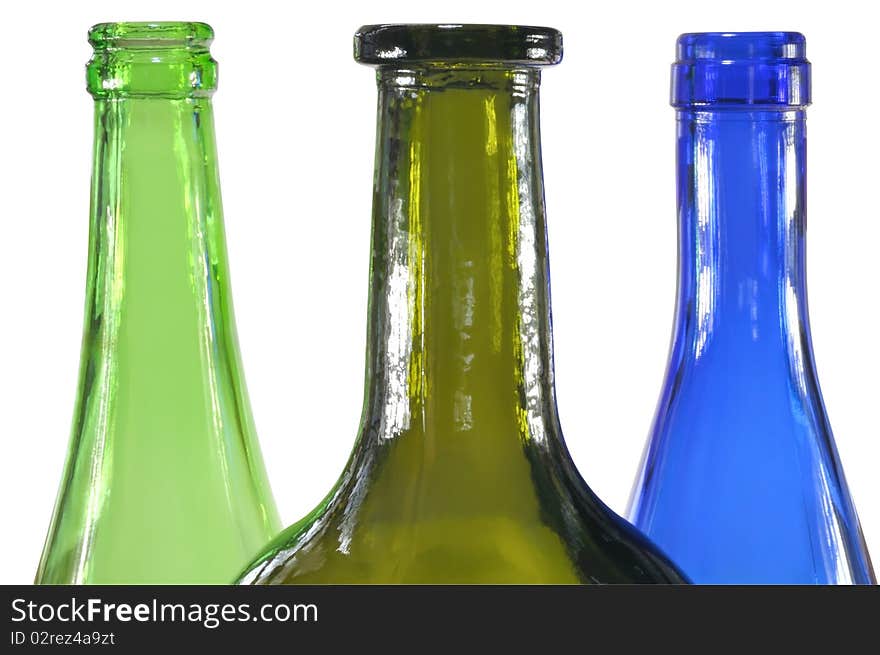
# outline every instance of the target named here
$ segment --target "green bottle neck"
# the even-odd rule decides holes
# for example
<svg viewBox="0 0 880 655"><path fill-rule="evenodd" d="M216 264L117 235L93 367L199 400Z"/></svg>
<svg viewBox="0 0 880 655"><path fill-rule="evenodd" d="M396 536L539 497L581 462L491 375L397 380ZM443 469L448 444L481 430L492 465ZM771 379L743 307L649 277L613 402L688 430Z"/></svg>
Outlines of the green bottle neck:
<svg viewBox="0 0 880 655"><path fill-rule="evenodd" d="M376 442L388 441L414 430L435 435L474 434L482 439L543 439L555 424L548 280L538 117L539 72L535 69L463 68L450 66L418 70L380 69L377 162L374 201L366 412L366 428L375 432Z"/></svg>
<svg viewBox="0 0 880 655"><path fill-rule="evenodd" d="M108 421L126 421L170 438L202 441L205 448L223 452L224 444L216 440L253 429L242 378L230 293L211 99L216 82L216 65L207 49L213 34L208 26L195 23L115 23L97 26L89 33L96 52L87 67L88 87L95 99L95 146L92 186L92 217L84 365L96 371L115 414Z"/></svg>
<svg viewBox="0 0 880 655"><path fill-rule="evenodd" d="M211 96L216 88L217 66L208 49L214 34L208 25L197 23L110 23L94 26L88 36L95 49L86 69L87 88L95 99L95 147L92 187L92 257L95 268L94 286L98 303L118 303L126 322L157 338L146 339L142 348L151 350L153 341L163 341L180 355L184 339L190 349L202 347L186 327L215 340L218 327L225 330L226 260ZM141 348L134 339L120 348L127 353L138 352Z"/></svg>
<svg viewBox="0 0 880 655"><path fill-rule="evenodd" d="M125 425L178 443L187 442L206 458L225 458L226 441L253 430L240 361L230 292L211 103L209 99L152 97L99 98L95 103L95 162L93 175L88 290L83 354L84 380L94 380L106 402L106 424L121 434L134 434ZM82 404L77 422L91 422L90 408ZM109 451L123 447L119 441L106 441L102 447ZM85 398L93 399L97 390L84 388ZM97 425L87 429L105 430Z"/></svg>

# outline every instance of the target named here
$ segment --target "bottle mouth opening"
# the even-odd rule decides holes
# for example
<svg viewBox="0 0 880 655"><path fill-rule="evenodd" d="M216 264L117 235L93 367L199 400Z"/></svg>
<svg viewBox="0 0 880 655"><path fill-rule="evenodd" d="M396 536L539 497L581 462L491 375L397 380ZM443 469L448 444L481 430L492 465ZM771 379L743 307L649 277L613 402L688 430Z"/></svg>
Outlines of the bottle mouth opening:
<svg viewBox="0 0 880 655"><path fill-rule="evenodd" d="M207 47L213 39L215 33L209 24L198 22L114 22L94 25L89 31L88 40L96 49L107 48L167 48L200 46Z"/></svg>
<svg viewBox="0 0 880 655"><path fill-rule="evenodd" d="M553 65L562 60L562 33L550 27L473 24L381 24L362 26L354 35L354 57L360 64L397 66L415 63L509 63L527 65Z"/></svg>

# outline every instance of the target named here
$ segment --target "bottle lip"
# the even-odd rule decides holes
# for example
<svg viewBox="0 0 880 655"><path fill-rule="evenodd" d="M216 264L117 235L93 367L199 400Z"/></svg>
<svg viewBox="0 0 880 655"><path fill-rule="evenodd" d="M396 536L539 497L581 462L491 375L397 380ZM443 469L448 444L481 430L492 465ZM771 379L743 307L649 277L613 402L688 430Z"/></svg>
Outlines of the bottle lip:
<svg viewBox="0 0 880 655"><path fill-rule="evenodd" d="M361 26L354 36L354 59L360 63L371 65L396 65L412 63L453 62L483 62L516 63L526 65L552 65L561 62L563 52L561 32L553 28L536 26L476 24L378 24Z"/></svg>
<svg viewBox="0 0 880 655"><path fill-rule="evenodd" d="M804 61L806 57L806 41L804 35L798 32L776 31L762 32L707 32L682 34L678 37L676 46L677 56L677 63L696 60L731 61L756 60L795 60Z"/></svg>
<svg viewBox="0 0 880 655"><path fill-rule="evenodd" d="M96 98L143 97L158 97L173 98L210 96L217 86L217 64L210 55L209 46L215 34L209 24L198 22L120 22L97 24L89 32L89 40L94 47L94 52L86 67L87 90Z"/></svg>
<svg viewBox="0 0 880 655"><path fill-rule="evenodd" d="M100 23L91 27L88 33L88 40L96 49L105 48L133 48L144 47L148 48L208 46L214 38L213 27L202 22L153 21L155 22L116 22Z"/></svg>
<svg viewBox="0 0 880 655"><path fill-rule="evenodd" d="M745 106L790 107L805 107L811 102L811 74L810 63L806 58L806 39L802 33L783 31L762 32L717 32L687 33L679 36L676 45L677 58L672 68L671 105L684 108Z"/></svg>

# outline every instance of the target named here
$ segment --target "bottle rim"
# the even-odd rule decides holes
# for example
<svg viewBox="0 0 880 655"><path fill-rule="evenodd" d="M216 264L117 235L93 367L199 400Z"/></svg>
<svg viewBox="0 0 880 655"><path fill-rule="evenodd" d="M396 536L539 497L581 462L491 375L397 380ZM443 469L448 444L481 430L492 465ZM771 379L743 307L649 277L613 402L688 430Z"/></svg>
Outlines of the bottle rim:
<svg viewBox="0 0 880 655"><path fill-rule="evenodd" d="M217 65L208 49L215 33L208 24L199 22L122 22L118 23L103 23L93 26L89 32L89 40L94 47L94 52L86 67L86 82L88 90L96 99L114 97L160 97L173 98L210 96L217 87Z"/></svg>
<svg viewBox="0 0 880 655"><path fill-rule="evenodd" d="M765 32L715 32L687 33L679 36L676 43L676 60L672 67L671 104L678 108L713 108L755 106L784 108L805 107L811 103L811 64L806 58L806 39L800 32L769 31Z"/></svg>
<svg viewBox="0 0 880 655"><path fill-rule="evenodd" d="M696 60L730 61L791 60L806 61L806 39L802 33L788 31L760 31L756 32L705 32L681 34L677 40L677 63Z"/></svg>
<svg viewBox="0 0 880 655"><path fill-rule="evenodd" d="M477 62L515 63L527 65L552 65L561 62L563 52L561 31L549 27L514 25L470 24L376 24L361 26L354 36L354 59L360 63L371 65L397 65L410 63Z"/></svg>
<svg viewBox="0 0 880 655"><path fill-rule="evenodd" d="M154 22L114 22L100 23L91 27L88 33L88 41L97 49L103 48L174 47L208 46L214 38L214 29L206 23L194 22L152 21Z"/></svg>

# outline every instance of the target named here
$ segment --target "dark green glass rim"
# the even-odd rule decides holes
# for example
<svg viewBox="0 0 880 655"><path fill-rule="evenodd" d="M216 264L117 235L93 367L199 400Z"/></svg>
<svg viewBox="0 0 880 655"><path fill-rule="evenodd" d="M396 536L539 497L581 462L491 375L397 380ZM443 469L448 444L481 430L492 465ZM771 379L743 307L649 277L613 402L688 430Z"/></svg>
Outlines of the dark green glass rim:
<svg viewBox="0 0 880 655"><path fill-rule="evenodd" d="M562 33L553 28L533 26L470 24L379 24L360 27L354 37L354 58L361 63L373 65L399 65L411 62L451 61L456 62L506 62L530 65L553 65L562 60Z"/></svg>

